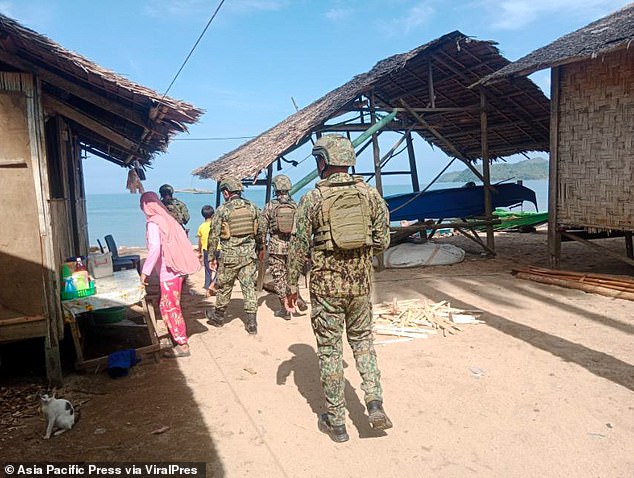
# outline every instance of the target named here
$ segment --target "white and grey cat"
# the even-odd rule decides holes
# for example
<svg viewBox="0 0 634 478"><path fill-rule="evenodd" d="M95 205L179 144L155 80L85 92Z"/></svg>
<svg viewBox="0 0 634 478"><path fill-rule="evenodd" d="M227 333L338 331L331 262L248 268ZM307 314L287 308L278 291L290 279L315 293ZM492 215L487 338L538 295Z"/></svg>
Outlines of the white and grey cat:
<svg viewBox="0 0 634 478"><path fill-rule="evenodd" d="M55 398L55 396L50 397L46 394L41 395L41 408L47 422L46 433L43 438L48 440L52 435L57 436L71 429L75 422L75 412L73 406L68 400ZM56 428L57 430L53 433Z"/></svg>

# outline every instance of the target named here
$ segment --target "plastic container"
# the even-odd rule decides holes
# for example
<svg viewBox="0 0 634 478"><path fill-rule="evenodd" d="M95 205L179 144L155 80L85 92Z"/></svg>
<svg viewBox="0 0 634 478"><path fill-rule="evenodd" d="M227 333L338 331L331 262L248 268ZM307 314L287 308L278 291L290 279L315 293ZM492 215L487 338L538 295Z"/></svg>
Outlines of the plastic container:
<svg viewBox="0 0 634 478"><path fill-rule="evenodd" d="M113 270L112 253L110 251L103 253L93 253L89 254L88 259L88 269L92 277L96 279L113 275Z"/></svg>
<svg viewBox="0 0 634 478"><path fill-rule="evenodd" d="M87 297L95 294L96 292L94 281L90 281L88 288L80 290L75 289L72 280L72 278L68 278L65 283L63 288L61 292L61 300L69 300L78 298Z"/></svg>
<svg viewBox="0 0 634 478"><path fill-rule="evenodd" d="M101 324L116 323L122 321L125 317L125 307L112 307L112 308L93 310L91 313L95 323L97 324Z"/></svg>

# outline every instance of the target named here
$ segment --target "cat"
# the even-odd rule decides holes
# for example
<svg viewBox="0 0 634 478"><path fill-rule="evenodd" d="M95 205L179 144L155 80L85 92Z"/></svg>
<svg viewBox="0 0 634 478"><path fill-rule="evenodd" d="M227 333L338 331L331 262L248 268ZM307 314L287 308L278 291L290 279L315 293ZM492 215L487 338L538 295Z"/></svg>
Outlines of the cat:
<svg viewBox="0 0 634 478"><path fill-rule="evenodd" d="M73 406L68 400L55 398L55 396L50 397L46 394L41 395L41 408L47 422L46 434L42 438L50 439L52 432L55 437L71 429L75 422L75 412ZM54 429L58 430L53 433Z"/></svg>

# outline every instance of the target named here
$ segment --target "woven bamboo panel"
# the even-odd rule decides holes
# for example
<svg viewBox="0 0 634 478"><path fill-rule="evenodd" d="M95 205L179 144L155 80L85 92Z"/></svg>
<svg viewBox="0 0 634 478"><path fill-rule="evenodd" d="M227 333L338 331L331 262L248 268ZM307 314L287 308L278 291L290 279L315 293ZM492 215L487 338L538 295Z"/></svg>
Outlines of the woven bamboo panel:
<svg viewBox="0 0 634 478"><path fill-rule="evenodd" d="M634 51L630 49L616 52L603 57L571 64L564 67L561 72L558 166L558 207L559 223L563 225L577 225L603 229L634 230Z"/></svg>

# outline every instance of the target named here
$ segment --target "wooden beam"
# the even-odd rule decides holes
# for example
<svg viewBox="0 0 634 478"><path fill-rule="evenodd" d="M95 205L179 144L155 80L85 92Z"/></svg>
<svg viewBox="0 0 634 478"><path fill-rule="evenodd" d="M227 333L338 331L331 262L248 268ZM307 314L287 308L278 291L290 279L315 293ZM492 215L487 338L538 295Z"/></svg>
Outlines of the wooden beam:
<svg viewBox="0 0 634 478"><path fill-rule="evenodd" d="M273 163L272 163L268 165L267 170L266 184L265 203L269 203L271 200L272 187L273 167Z"/></svg>
<svg viewBox="0 0 634 478"><path fill-rule="evenodd" d="M490 165L488 143L488 128L487 105L487 99L482 88L480 91L481 111L480 115L481 125L481 151L484 181L484 194L485 216L487 220L492 220L492 201L491 192L490 169ZM492 225L486 225L487 245L487 249L495 254L494 233Z"/></svg>
<svg viewBox="0 0 634 478"><path fill-rule="evenodd" d="M475 175L484 183L484 179L482 175L471 163L470 159L464 156L458 149L454 147L452 143L441 135L437 130L428 123L417 113L409 108L409 106L402 98L400 102L417 121L421 124L440 141L459 159L464 162Z"/></svg>
<svg viewBox="0 0 634 478"><path fill-rule="evenodd" d="M428 80L429 96L430 100L429 103L431 107L431 108L435 108L435 96L433 78L432 56L428 57Z"/></svg>
<svg viewBox="0 0 634 478"><path fill-rule="evenodd" d="M419 179L418 178L417 167L411 133L412 132L408 131L406 140L410 169L410 173L412 184L413 191L416 192L420 191Z"/></svg>
<svg viewBox="0 0 634 478"><path fill-rule="evenodd" d="M551 68L551 107L550 132L549 184L548 197L548 210L549 214L548 229L548 242L549 264L553 267L558 268L560 264L561 250L561 237L558 226L558 141L559 119L559 107L560 95L559 84L560 72L558 67Z"/></svg>
<svg viewBox="0 0 634 478"><path fill-rule="evenodd" d="M0 49L0 60L19 69L37 74L40 79L45 82L59 88L124 119L144 128L148 128L150 124L149 118L143 115L132 107L128 108L113 100L106 100L102 95L65 78L51 71L10 53L5 50ZM167 134L167 129L164 131L158 130L153 132L160 134Z"/></svg>
<svg viewBox="0 0 634 478"><path fill-rule="evenodd" d="M129 150L132 155L136 156L139 154L134 152L137 147L137 143L129 139L108 127L98 122L84 113L56 99L49 95L43 96L43 102L46 108L56 112L80 124L125 150Z"/></svg>

